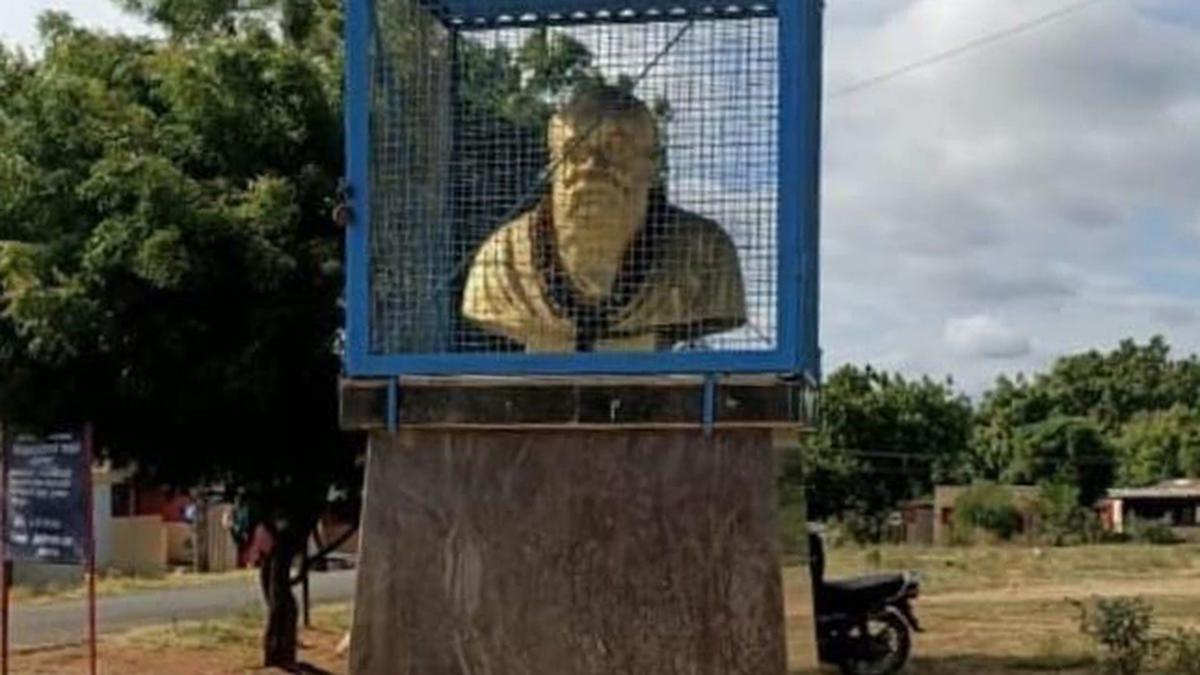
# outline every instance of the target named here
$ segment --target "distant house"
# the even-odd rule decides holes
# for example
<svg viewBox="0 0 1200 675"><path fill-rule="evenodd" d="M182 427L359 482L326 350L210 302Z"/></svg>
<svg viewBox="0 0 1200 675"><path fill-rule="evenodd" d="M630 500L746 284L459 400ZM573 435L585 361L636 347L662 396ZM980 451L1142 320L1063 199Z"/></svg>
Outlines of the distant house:
<svg viewBox="0 0 1200 675"><path fill-rule="evenodd" d="M911 500L904 503L901 508L904 525L904 543L910 545L923 545L928 546L934 544L934 513L935 509L934 500L930 498Z"/></svg>
<svg viewBox="0 0 1200 675"><path fill-rule="evenodd" d="M1172 527L1181 538L1200 542L1200 480L1192 479L1167 480L1154 486L1141 488L1121 488L1108 490L1107 497L1097 505L1101 521L1106 530L1118 533L1127 533L1131 523L1135 521L1161 523Z"/></svg>
<svg viewBox="0 0 1200 675"><path fill-rule="evenodd" d="M935 487L933 502L933 543L939 546L950 545L954 540L954 517L956 501L973 486L955 486L943 485ZM1027 535L1033 532L1036 524L1036 519L1034 506L1040 493L1039 488L1031 486L1005 485L999 486L1012 495L1014 505L1021 514L1023 523L1021 530Z"/></svg>

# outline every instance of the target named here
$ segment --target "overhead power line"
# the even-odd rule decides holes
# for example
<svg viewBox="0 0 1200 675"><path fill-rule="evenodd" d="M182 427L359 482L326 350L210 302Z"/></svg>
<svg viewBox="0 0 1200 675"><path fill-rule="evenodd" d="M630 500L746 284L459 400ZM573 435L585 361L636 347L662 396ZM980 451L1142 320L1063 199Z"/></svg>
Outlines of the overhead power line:
<svg viewBox="0 0 1200 675"><path fill-rule="evenodd" d="M1069 17L1107 0L1085 0L1056 10L1010 27L994 32L947 50L883 73L865 79L831 92L827 98L831 100L845 97L898 78L909 73L949 61L969 53L1013 38Z"/></svg>

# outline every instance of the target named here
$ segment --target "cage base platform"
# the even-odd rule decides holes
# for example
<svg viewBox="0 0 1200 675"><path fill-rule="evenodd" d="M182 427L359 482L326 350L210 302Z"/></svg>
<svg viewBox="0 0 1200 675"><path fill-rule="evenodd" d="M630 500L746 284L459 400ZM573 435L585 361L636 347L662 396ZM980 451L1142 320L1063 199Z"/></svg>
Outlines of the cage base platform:
<svg viewBox="0 0 1200 675"><path fill-rule="evenodd" d="M721 430L708 437L693 430L557 431L553 432L406 430L371 432L351 657L353 675L548 675L668 674L673 675L785 675L784 619L775 514L772 433L766 430Z"/></svg>
<svg viewBox="0 0 1200 675"><path fill-rule="evenodd" d="M771 377L739 376L706 380L700 377L680 376L672 377L507 378L497 377L407 377L390 380L347 379L341 383L341 422L346 430L371 430L392 427L439 429L505 428L518 429L664 429L802 429L811 425L815 416L816 390L804 382Z"/></svg>

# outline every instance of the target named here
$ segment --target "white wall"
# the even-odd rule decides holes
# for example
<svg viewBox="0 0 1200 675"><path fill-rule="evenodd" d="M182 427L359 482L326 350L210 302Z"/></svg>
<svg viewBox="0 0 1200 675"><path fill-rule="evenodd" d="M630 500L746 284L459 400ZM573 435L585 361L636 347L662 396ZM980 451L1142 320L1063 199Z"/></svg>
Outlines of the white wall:
<svg viewBox="0 0 1200 675"><path fill-rule="evenodd" d="M101 481L98 477L93 489L93 510L95 541L95 557L97 570L102 570L108 567L112 559L112 493L111 484L107 481Z"/></svg>

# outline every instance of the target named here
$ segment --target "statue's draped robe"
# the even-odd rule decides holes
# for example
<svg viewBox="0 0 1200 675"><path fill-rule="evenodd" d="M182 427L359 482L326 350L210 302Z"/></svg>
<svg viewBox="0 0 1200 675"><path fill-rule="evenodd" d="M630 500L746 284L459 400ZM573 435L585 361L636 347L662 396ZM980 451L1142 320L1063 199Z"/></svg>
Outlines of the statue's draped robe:
<svg viewBox="0 0 1200 675"><path fill-rule="evenodd" d="M523 345L529 351L656 350L741 326L746 322L744 287L735 247L729 236L713 221L664 204L650 209L647 221L627 249L609 296L603 300L588 302L575 290L558 257L548 208L544 204L505 224L488 238L476 254L465 285L462 306L464 316L486 330Z"/></svg>

